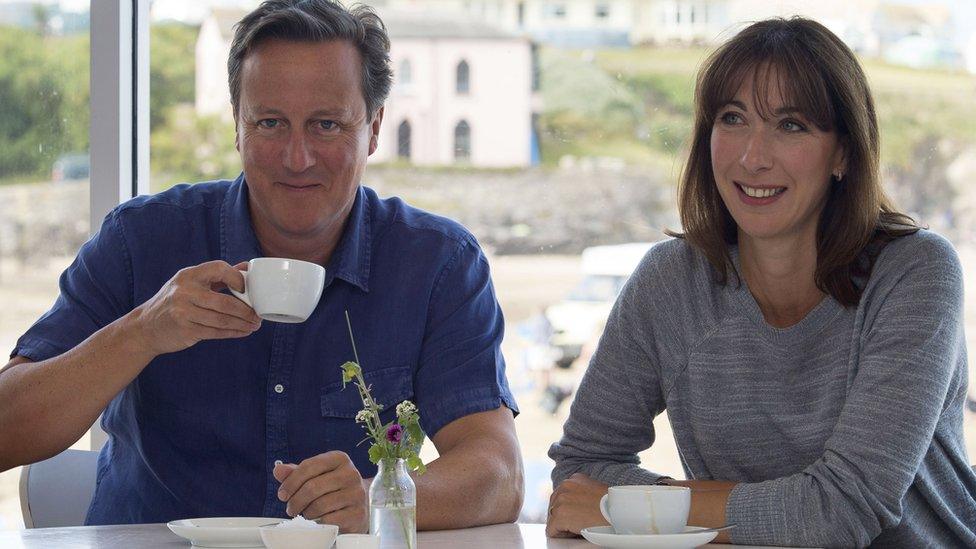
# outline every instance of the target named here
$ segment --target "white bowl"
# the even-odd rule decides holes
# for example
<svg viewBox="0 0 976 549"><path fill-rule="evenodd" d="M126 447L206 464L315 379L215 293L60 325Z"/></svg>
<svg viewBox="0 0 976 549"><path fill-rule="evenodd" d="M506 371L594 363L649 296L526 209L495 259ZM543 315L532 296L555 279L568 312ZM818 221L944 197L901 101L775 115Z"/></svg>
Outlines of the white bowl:
<svg viewBox="0 0 976 549"><path fill-rule="evenodd" d="M268 526L260 528L261 539L267 549L328 549L332 546L338 534L339 527L335 525L324 524L313 527L294 527Z"/></svg>

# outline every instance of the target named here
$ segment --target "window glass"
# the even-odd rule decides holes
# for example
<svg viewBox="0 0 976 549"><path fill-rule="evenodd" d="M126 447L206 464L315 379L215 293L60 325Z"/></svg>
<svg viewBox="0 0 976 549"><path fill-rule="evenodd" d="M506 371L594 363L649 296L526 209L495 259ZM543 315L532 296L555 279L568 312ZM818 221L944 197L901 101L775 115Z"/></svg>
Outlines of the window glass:
<svg viewBox="0 0 976 549"><path fill-rule="evenodd" d="M470 159L471 153L471 129L467 122L462 120L456 125L454 134L455 136L455 146L454 148L456 160L466 160Z"/></svg>
<svg viewBox="0 0 976 549"><path fill-rule="evenodd" d="M52 305L58 294L58 276L89 236L89 2L24 1L0 4L0 304L0 349L4 349L0 364L5 364L20 335ZM23 528L18 491L19 467L0 474L0 529ZM87 436L75 446L87 448Z"/></svg>
<svg viewBox="0 0 976 549"><path fill-rule="evenodd" d="M583 250L599 246L660 240L663 228L680 228L675 207L675 187L687 150L691 124L695 70L717 42L746 21L794 14L770 2L695 2L648 2L632 19L627 48L600 44L601 35L586 26L567 33L566 2L518 3L513 10L481 10L482 2L459 2L456 13L436 2L449 25L424 25L426 1L390 0L375 3L380 14L413 14L421 20L409 32L391 27L394 66L401 84L409 73L411 95L393 93L387 103L379 144L363 181L384 196L400 196L410 204L459 220L473 232L487 252L507 325L504 346L508 376L523 414L516 420L526 466L527 490L523 519L544 520L548 494L549 445L559 438L577 384L619 285L583 264ZM822 21L859 53L874 90L882 135L883 174L888 190L902 208L951 239L960 253L970 287L976 284L976 155L976 128L968 116L976 83L976 40L972 37L976 8L968 3L931 0L893 9L890 2L817 2L802 13ZM152 31L152 187L157 191L179 182L236 177L240 172L226 87L226 59L233 23L257 2L225 0L154 0ZM659 416L655 446L641 455L643 466L681 478L683 474L666 415ZM463 38L466 5L493 34ZM976 338L976 291L966 293L967 333ZM969 455L976 455L976 412L965 412ZM976 395L976 364L970 368L970 391ZM470 88L470 67L478 71L478 86ZM462 79L460 55L468 66ZM976 339L968 354L976 357Z"/></svg>
<svg viewBox="0 0 976 549"><path fill-rule="evenodd" d="M398 127L397 134L397 153L398 157L407 160L411 159L411 127L409 121L404 120Z"/></svg>
<svg viewBox="0 0 976 549"><path fill-rule="evenodd" d="M409 86L412 82L412 74L410 61L405 59L400 63L399 70L395 77L399 85L404 86Z"/></svg>
<svg viewBox="0 0 976 549"><path fill-rule="evenodd" d="M459 94L468 94L470 90L470 69L467 61L462 60L458 65L456 71L456 92Z"/></svg>
<svg viewBox="0 0 976 549"><path fill-rule="evenodd" d="M544 6L544 17L550 19L561 19L566 17L566 5L562 3L549 3Z"/></svg>

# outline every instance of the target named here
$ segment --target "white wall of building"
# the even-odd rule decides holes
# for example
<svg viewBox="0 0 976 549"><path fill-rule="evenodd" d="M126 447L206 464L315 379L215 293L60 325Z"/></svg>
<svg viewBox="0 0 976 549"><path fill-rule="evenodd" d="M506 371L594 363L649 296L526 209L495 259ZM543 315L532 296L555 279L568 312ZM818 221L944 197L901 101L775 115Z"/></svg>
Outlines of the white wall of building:
<svg viewBox="0 0 976 549"><path fill-rule="evenodd" d="M196 45L195 60L195 108L197 113L205 115L219 115L228 120L232 119L232 111L230 107L230 96L228 84L227 61L230 50L229 38L222 37L216 20L212 17L203 21Z"/></svg>
<svg viewBox="0 0 976 549"><path fill-rule="evenodd" d="M484 167L512 167L529 165L531 158L531 46L526 39L395 38L391 53L394 70L400 72L404 60L410 60L412 81L404 86L399 74L387 104L378 149L371 158L375 163L397 159L397 129L405 119L411 127L411 162L420 165L454 165L454 134L456 125L463 119L471 128L471 148L470 165ZM468 62L471 85L468 94L458 94L456 83L457 66L463 60Z"/></svg>
<svg viewBox="0 0 976 549"><path fill-rule="evenodd" d="M370 158L371 163L397 160L397 129L402 120L409 120L411 128L410 162L420 165L450 165L456 163L454 152L454 129L460 120L467 121L471 131L471 154L466 164L477 167L523 167L531 164L532 130L532 74L531 44L528 39L514 36L485 38L463 37L399 37L394 33L391 39L391 60L397 81L388 98L377 151ZM228 121L232 119L226 69L230 36L222 36L216 17L211 17L203 22L196 47L196 109L199 114L224 116ZM470 89L468 94L456 94L456 68L463 58L470 67ZM401 62L409 58L413 81L405 87L400 80Z"/></svg>

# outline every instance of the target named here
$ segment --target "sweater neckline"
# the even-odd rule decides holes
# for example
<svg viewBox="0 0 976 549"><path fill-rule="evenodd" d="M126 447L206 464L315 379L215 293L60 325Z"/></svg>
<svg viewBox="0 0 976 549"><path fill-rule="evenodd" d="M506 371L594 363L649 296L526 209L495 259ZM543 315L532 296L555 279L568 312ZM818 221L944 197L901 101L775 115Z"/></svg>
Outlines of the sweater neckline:
<svg viewBox="0 0 976 549"><path fill-rule="evenodd" d="M741 266L737 247L733 246L729 250L736 274L729 277L726 287L735 308L755 325L763 337L773 343L780 345L794 345L819 334L843 311L844 307L831 296L827 295L797 323L785 328L778 328L767 322L758 304L741 275Z"/></svg>

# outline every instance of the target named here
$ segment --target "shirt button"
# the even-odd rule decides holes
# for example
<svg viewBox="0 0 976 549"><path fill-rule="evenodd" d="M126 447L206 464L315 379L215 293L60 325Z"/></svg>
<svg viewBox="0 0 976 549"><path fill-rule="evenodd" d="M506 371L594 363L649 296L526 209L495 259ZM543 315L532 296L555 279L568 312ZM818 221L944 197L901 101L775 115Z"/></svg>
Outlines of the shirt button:
<svg viewBox="0 0 976 549"><path fill-rule="evenodd" d="M281 460L275 460L274 463L275 467L276 466L283 464L283 461Z"/></svg>
<svg viewBox="0 0 976 549"><path fill-rule="evenodd" d="M284 386L281 384L277 384L276 386L275 384L274 391L279 394L280 394L284 392Z"/></svg>

